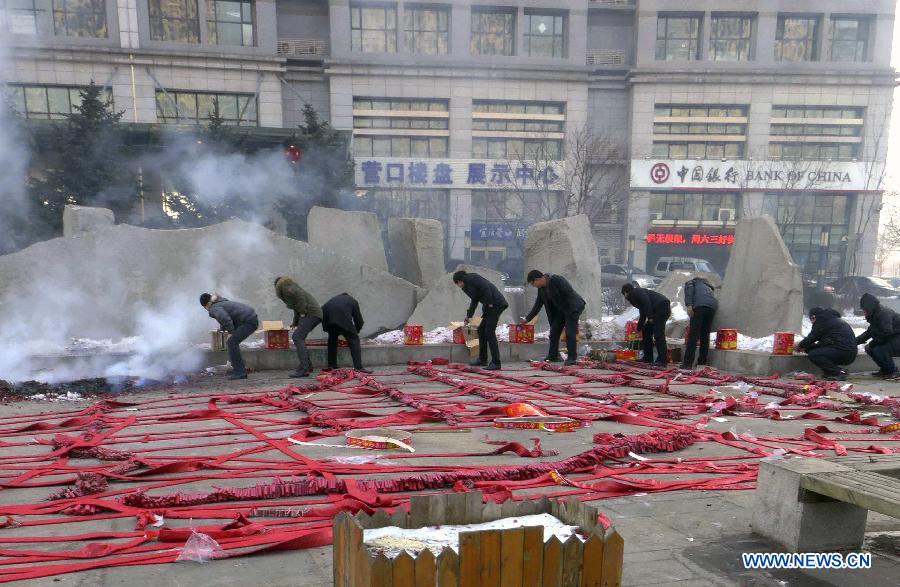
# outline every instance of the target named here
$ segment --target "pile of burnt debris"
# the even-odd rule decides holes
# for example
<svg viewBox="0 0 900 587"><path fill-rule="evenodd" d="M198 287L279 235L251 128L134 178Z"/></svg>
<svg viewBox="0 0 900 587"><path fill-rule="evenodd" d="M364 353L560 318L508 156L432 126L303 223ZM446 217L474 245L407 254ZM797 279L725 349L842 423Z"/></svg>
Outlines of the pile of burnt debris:
<svg viewBox="0 0 900 587"><path fill-rule="evenodd" d="M147 391L165 389L170 389L177 385L189 383L190 377L181 376L161 380L133 377L89 378L62 382L52 383L37 381L23 381L13 382L0 380L0 396L3 400L20 399L43 399L63 397L72 398L80 397L84 398L101 395L116 394L132 391Z"/></svg>

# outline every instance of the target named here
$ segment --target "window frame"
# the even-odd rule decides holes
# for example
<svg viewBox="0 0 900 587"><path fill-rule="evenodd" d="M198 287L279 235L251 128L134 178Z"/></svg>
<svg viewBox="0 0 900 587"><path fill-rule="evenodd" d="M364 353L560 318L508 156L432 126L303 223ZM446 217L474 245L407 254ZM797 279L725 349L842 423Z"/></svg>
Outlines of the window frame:
<svg viewBox="0 0 900 587"><path fill-rule="evenodd" d="M668 13L662 12L657 14L655 57L656 61L698 61L702 59L702 53L703 25L704 17L703 13ZM696 23L696 31L691 30L688 37L673 37L670 33L670 22L678 20L687 20L692 23L691 28L693 30L693 23ZM674 57L675 53L670 53L670 43L679 43L677 42L689 41L689 57L686 59ZM660 36L660 26L665 23L664 36ZM661 53L661 42L663 51Z"/></svg>
<svg viewBox="0 0 900 587"><path fill-rule="evenodd" d="M831 15L829 23L829 61L834 62L848 63L857 62L866 62L870 60L869 54L870 42L872 30L872 16L846 15ZM836 39L837 28L836 24L842 21L855 21L857 24L857 38L854 40L840 39ZM855 52L854 59L835 59L835 52L834 50L836 42L845 43L856 43L857 47ZM864 39L859 39L860 31L864 31ZM862 47L858 46L862 42Z"/></svg>
<svg viewBox="0 0 900 587"><path fill-rule="evenodd" d="M450 6L437 4L419 5L414 4L405 6L403 32L406 52L418 55L448 55L451 50L451 11ZM432 12L437 13L437 30L429 30L417 28L415 16L419 13ZM417 45L417 37L434 35L436 52L414 50ZM441 31L441 17L442 13L444 17L444 29ZM440 45L443 38L443 46Z"/></svg>
<svg viewBox="0 0 900 587"><path fill-rule="evenodd" d="M8 5L11 0L5 0L2 9L6 14L5 19L5 28L10 34L23 35L35 35L39 34L41 28L39 24L40 20L40 14L46 11L38 6L38 0L16 0L16 6L12 7ZM27 18L30 22L29 30L25 31L24 29L14 30L14 21L18 20L13 15L18 15L20 19ZM30 7L22 6L30 3ZM24 20L19 20L19 22L24 22Z"/></svg>
<svg viewBox="0 0 900 587"><path fill-rule="evenodd" d="M200 96L211 97L220 100L219 115L226 126L243 127L260 127L258 97L248 93L217 92L173 89L157 89L155 93L157 119L160 124L201 126L208 122L209 110L205 115L201 115L201 105ZM181 109L182 103L181 96L185 97L185 104L188 97L192 98L193 104L194 116L185 116ZM223 108L221 98L234 98L235 117L228 117L228 104ZM163 108L173 108L174 118L165 114ZM247 112L252 110L253 117L252 121L247 116ZM242 99L246 99L246 106L242 107ZM178 108L173 107L173 101Z"/></svg>
<svg viewBox="0 0 900 587"><path fill-rule="evenodd" d="M150 40L156 42L167 42L183 44L200 44L201 40L199 0L178 0L181 6L185 8L187 16L167 16L163 8L163 0L148 0L147 3ZM169 38L165 37L165 23L183 23L188 34L187 38ZM193 9L193 16L189 15L191 6Z"/></svg>
<svg viewBox="0 0 900 587"><path fill-rule="evenodd" d="M388 3L374 4L350 3L350 29L351 53L398 53L398 36L399 32L397 15L398 9L396 3ZM385 28L368 28L364 26L364 15L371 10L382 10L384 19ZM383 49L372 50L368 48L369 44L366 37L373 32L380 32L383 36ZM354 19L358 19L358 26L354 26ZM358 10L358 17L354 14Z"/></svg>
<svg viewBox="0 0 900 587"><path fill-rule="evenodd" d="M507 57L516 55L517 23L517 11L509 8L492 6L473 6L471 10L470 25L470 54L489 57ZM489 15L497 16L501 15L508 21L504 23L504 29L510 29L503 31L504 45L502 53L490 52L485 52L486 42L489 38L498 34L493 32L476 30L476 22L479 30L484 23L477 18Z"/></svg>
<svg viewBox="0 0 900 587"><path fill-rule="evenodd" d="M821 61L822 14L804 14L778 13L776 27L776 36L774 52L776 62L789 62L800 63ZM803 20L814 23L812 37L784 39L785 27L788 20ZM804 52L811 51L811 55L807 55L806 59L785 58L785 42L795 43L802 40L808 46L804 48Z"/></svg>
<svg viewBox="0 0 900 587"><path fill-rule="evenodd" d="M523 33L523 55L531 57L561 59L568 58L568 11L558 11L534 9L526 9L524 14ZM532 21L533 17L545 18L549 17L553 19L553 32L549 35L542 33L536 34L532 32ZM551 42L551 49L550 54L539 54L534 52L532 43L535 38L543 40L548 38ZM557 19L559 19L561 32L556 32ZM559 52L557 55L557 38L559 42Z"/></svg>
<svg viewBox="0 0 900 587"><path fill-rule="evenodd" d="M713 61L738 62L745 61L753 61L755 57L755 46L754 39L756 28L756 15L744 13L712 13L710 16L710 26L709 59ZM747 21L748 29L746 37L717 37L717 23L722 20L738 19L742 21ZM746 43L746 57L741 58L740 52L737 59L724 59L718 57L719 53L716 49L716 42L727 42L734 41L741 43Z"/></svg>
<svg viewBox="0 0 900 587"><path fill-rule="evenodd" d="M251 47L256 46L257 39L256 10L256 0L205 0L207 8L206 22L207 30L207 44L228 47ZM241 32L241 43L220 43L219 24L228 25L238 25ZM240 16L238 21L220 20L217 8L222 4L227 3L238 4L240 8ZM249 5L249 22L245 20L244 5ZM250 42L246 43L247 27L249 27Z"/></svg>

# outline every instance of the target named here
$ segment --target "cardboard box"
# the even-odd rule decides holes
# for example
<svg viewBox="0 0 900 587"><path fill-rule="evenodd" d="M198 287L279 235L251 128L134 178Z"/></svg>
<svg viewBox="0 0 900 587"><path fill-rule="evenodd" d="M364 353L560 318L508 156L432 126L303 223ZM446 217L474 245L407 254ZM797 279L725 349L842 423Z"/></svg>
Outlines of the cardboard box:
<svg viewBox="0 0 900 587"><path fill-rule="evenodd" d="M227 332L219 330L210 330L211 338L211 345L212 351L217 352L226 350L226 345L228 334Z"/></svg>
<svg viewBox="0 0 900 587"><path fill-rule="evenodd" d="M509 324L509 342L515 344L534 344L534 326L531 324Z"/></svg>
<svg viewBox="0 0 900 587"><path fill-rule="evenodd" d="M477 326L481 323L481 318L473 318L467 326L462 322L452 322L448 325L448 329L452 330L454 334L454 343L459 344L465 344L469 350L469 354L473 357L478 355L480 343L479 345Z"/></svg>
<svg viewBox="0 0 900 587"><path fill-rule="evenodd" d="M262 329L264 334L265 348L270 350L279 349L290 349L290 335L289 330L284 327L283 321L277 321L262 321Z"/></svg>

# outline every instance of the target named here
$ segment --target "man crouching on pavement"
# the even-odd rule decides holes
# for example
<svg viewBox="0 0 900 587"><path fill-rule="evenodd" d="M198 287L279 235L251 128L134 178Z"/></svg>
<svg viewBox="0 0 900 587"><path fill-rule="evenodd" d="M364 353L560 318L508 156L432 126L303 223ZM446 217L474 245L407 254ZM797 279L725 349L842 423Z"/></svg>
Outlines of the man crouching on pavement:
<svg viewBox="0 0 900 587"><path fill-rule="evenodd" d="M200 297L200 304L208 311L209 316L217 320L221 328L229 333L227 345L230 360L233 370L228 379L232 380L247 379L246 368L240 350L240 343L257 330L259 323L257 315L254 309L247 305L204 292Z"/></svg>

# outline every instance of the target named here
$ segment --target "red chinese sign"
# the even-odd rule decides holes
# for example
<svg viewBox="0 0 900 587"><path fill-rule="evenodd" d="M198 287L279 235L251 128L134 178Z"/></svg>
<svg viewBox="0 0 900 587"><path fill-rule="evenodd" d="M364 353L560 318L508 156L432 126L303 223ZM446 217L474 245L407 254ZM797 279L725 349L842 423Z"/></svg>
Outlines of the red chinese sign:
<svg viewBox="0 0 900 587"><path fill-rule="evenodd" d="M645 239L648 244L699 245L710 245L729 246L734 244L734 235L726 234L708 234L698 233L688 234L665 232L653 232L646 235Z"/></svg>

